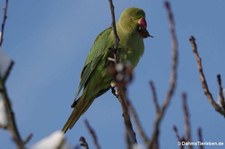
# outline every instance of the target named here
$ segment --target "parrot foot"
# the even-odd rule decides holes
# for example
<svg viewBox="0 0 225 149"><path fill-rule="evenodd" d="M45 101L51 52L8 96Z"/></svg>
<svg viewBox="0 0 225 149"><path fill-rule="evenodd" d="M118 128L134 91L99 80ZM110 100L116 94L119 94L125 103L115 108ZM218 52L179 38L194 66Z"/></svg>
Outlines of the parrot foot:
<svg viewBox="0 0 225 149"><path fill-rule="evenodd" d="M118 61L117 57L118 53L118 50L120 49L115 49L114 47L110 47L109 49L110 53L110 57L109 55L108 60L115 63L115 65Z"/></svg>
<svg viewBox="0 0 225 149"><path fill-rule="evenodd" d="M116 59L114 58L108 57L108 60L115 63L116 61Z"/></svg>

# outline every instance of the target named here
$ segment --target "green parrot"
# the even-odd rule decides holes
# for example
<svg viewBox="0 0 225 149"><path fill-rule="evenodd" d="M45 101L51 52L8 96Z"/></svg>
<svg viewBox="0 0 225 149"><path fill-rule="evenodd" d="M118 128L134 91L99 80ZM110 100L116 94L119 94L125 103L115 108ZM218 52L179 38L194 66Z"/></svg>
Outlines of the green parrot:
<svg viewBox="0 0 225 149"><path fill-rule="evenodd" d="M81 78L76 97L74 102L71 106L73 110L70 116L64 126L62 130L65 134L68 129L71 129L80 117L90 106L95 99L110 89L110 84L113 80L113 76L109 73L108 68L108 63L110 55L110 50L108 50L114 46L114 33L112 27L109 27L99 34L95 40L93 45L88 55L81 74ZM131 7L133 8L128 8L123 11L116 25L118 35L120 40L119 45L117 59L121 62L129 61L133 69L136 66L144 52L144 46L143 39L148 37L152 37L147 30L147 24L145 18L145 12L141 9ZM81 96L78 98L81 92L83 91Z"/></svg>

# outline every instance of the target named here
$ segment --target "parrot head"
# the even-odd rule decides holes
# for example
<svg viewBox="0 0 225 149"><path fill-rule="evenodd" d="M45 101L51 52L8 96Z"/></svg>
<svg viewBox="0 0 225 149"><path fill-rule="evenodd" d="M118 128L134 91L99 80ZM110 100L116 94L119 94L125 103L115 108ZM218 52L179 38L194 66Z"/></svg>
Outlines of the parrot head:
<svg viewBox="0 0 225 149"><path fill-rule="evenodd" d="M141 37L145 38L150 37L154 37L152 36L151 36L147 30L147 23L145 19L145 13L142 9L131 7L133 8L128 8L123 11L121 15L119 20L119 24L122 28L123 29L130 33L138 33Z"/></svg>

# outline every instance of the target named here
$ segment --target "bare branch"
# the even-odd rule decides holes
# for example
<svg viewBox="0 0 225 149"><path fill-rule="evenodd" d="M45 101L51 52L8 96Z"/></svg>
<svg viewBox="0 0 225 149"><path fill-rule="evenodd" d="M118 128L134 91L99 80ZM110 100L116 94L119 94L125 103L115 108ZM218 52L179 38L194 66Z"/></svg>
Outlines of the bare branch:
<svg viewBox="0 0 225 149"><path fill-rule="evenodd" d="M176 137L178 141L181 141L181 137L180 136L177 128L175 124L173 127L173 131L175 132Z"/></svg>
<svg viewBox="0 0 225 149"><path fill-rule="evenodd" d="M119 46L119 42L120 40L118 35L117 32L116 26L115 15L113 1L111 0L109 0L110 9L111 13L112 21L112 30L113 28L115 42L114 43L114 49L116 49L117 50Z"/></svg>
<svg viewBox="0 0 225 149"><path fill-rule="evenodd" d="M150 81L149 83L152 93L154 106L157 114L158 113L160 112L160 107L158 101L156 90L155 86L153 81Z"/></svg>
<svg viewBox="0 0 225 149"><path fill-rule="evenodd" d="M26 144L30 141L33 136L33 134L31 132L24 141L24 144Z"/></svg>
<svg viewBox="0 0 225 149"><path fill-rule="evenodd" d="M127 103L127 98L125 86L128 84L124 82L126 81L123 79L118 82L116 81L117 82L118 94L118 98L120 102L123 112L124 121L126 128L126 135L128 135L130 140L127 142L130 142L132 144L136 144L137 142L136 135L133 129L132 123L131 122L129 113ZM117 53L119 46L119 37L117 33L115 17L114 7L113 2L112 0L109 0L110 10L111 10L112 22L112 27L114 34L114 47L113 51L115 67L119 63ZM124 77L125 79L126 75L124 72ZM112 69L116 70L115 68ZM129 144L128 145L129 147Z"/></svg>
<svg viewBox="0 0 225 149"><path fill-rule="evenodd" d="M175 124L173 127L173 130L175 133L178 143L180 143L185 140L183 137L180 137L178 130ZM183 149L185 147L181 144L179 145L180 149Z"/></svg>
<svg viewBox="0 0 225 149"><path fill-rule="evenodd" d="M219 89L219 102L220 102L223 109L225 110L225 99L223 93L222 81L220 73L219 75L218 73L217 78Z"/></svg>
<svg viewBox="0 0 225 149"><path fill-rule="evenodd" d="M6 21L7 19L8 5L9 0L6 0L5 3L4 13L3 17L3 21L1 25L1 34L0 43L0 47L1 47L3 43L4 33Z"/></svg>
<svg viewBox="0 0 225 149"><path fill-rule="evenodd" d="M86 140L82 135L79 140L80 142L80 146L82 146L86 148L84 149L89 149L89 146ZM78 146L77 148L79 148Z"/></svg>
<svg viewBox="0 0 225 149"><path fill-rule="evenodd" d="M171 4L167 1L165 1L165 7L167 11L169 21L170 31L172 39L172 65L170 79L170 85L162 106L160 112L158 113L154 123L154 130L152 134L151 140L149 144L149 148L151 149L156 142L158 142L158 137L160 129L159 128L162 120L165 114L165 112L168 107L173 95L176 88L177 74L178 56L178 43L176 34L175 29L175 25L172 11L170 5Z"/></svg>
<svg viewBox="0 0 225 149"><path fill-rule="evenodd" d="M129 109L130 111L133 116L134 120L135 123L139 133L142 139L145 144L148 144L149 139L148 139L147 135L146 135L144 130L142 126L141 125L139 118L135 109L130 100L127 100L127 105L128 103Z"/></svg>
<svg viewBox="0 0 225 149"><path fill-rule="evenodd" d="M17 127L14 114L10 101L5 85L5 84L0 81L1 85L0 83L1 88L0 93L4 102L4 107L5 105L6 112L8 123L7 129L11 134L14 141L19 149L23 149L25 144L25 143L22 139Z"/></svg>
<svg viewBox="0 0 225 149"><path fill-rule="evenodd" d="M93 139L94 144L96 148L96 149L100 149L101 148L98 142L98 139L94 130L90 125L87 119L83 122L85 122L86 127L88 130Z"/></svg>
<svg viewBox="0 0 225 149"><path fill-rule="evenodd" d="M191 44L193 53L195 57L197 62L197 66L201 82L202 88L206 97L207 97L209 102L217 112L218 112L225 117L225 112L215 101L208 87L207 82L205 78L204 71L203 72L202 62L197 50L197 45L195 39L194 35L193 37L192 35L189 40Z"/></svg>
<svg viewBox="0 0 225 149"><path fill-rule="evenodd" d="M200 128L198 128L198 138L200 142L203 142L202 131L202 129ZM204 149L204 145L199 145L199 149Z"/></svg>
<svg viewBox="0 0 225 149"><path fill-rule="evenodd" d="M127 103L128 99L127 98L125 89L122 87L120 86L122 85L118 85L118 96L119 94L118 98L121 104L121 105L123 112L124 123L125 123L127 133L129 136L130 141L128 141L132 144L136 144L137 143L136 136L135 132L134 132L132 123L131 122L129 113L128 109L128 105Z"/></svg>
<svg viewBox="0 0 225 149"><path fill-rule="evenodd" d="M185 140L189 142L191 142L192 138L191 140L191 128L190 119L190 115L188 110L187 101L187 97L186 93L183 93L182 96L183 109L185 121L185 129L186 135L185 139L186 138ZM190 145L187 147L190 149L192 149L192 146Z"/></svg>

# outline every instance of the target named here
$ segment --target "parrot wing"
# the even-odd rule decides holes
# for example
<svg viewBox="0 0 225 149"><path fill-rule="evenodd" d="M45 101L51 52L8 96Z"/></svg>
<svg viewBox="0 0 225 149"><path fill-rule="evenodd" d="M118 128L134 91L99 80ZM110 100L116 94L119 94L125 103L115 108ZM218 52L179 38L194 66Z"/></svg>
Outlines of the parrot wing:
<svg viewBox="0 0 225 149"><path fill-rule="evenodd" d="M104 57L109 53L109 49L107 49L113 45L113 42L109 42L112 41L108 39L110 39L110 34L112 30L112 28L110 27L100 33L95 40L95 41L92 47L90 52L87 57L85 64L81 73L81 78L80 82L76 96L75 101L76 103L76 100L82 90L83 89L84 89L88 81L91 77L91 75L96 68L99 63L102 59Z"/></svg>

